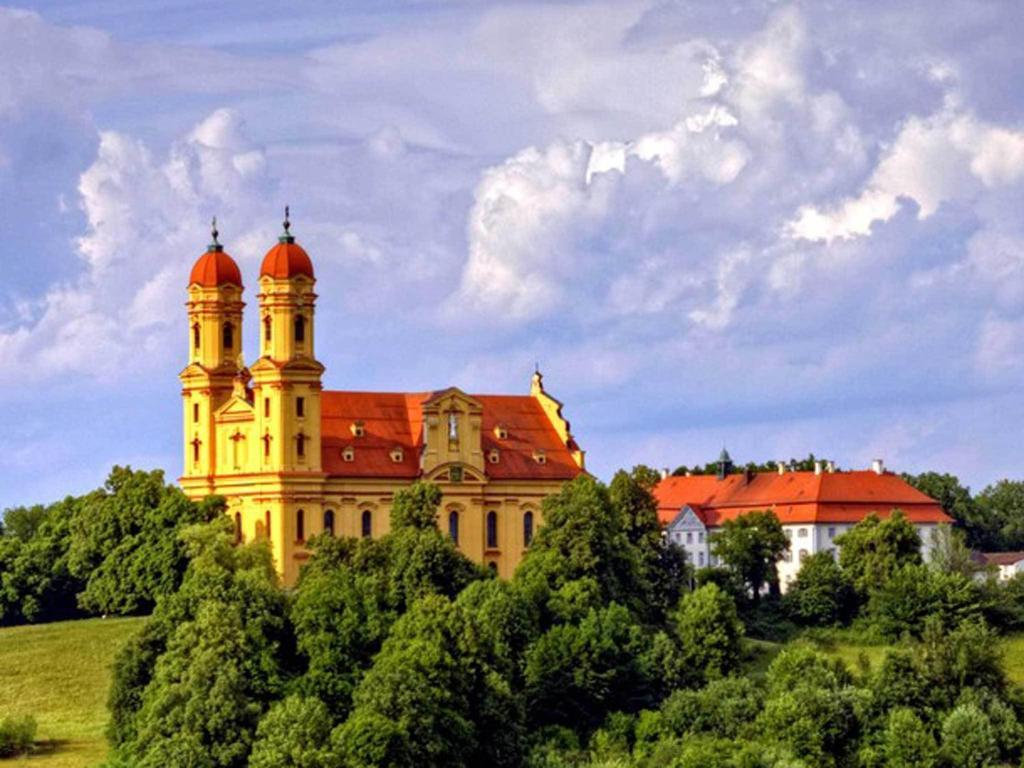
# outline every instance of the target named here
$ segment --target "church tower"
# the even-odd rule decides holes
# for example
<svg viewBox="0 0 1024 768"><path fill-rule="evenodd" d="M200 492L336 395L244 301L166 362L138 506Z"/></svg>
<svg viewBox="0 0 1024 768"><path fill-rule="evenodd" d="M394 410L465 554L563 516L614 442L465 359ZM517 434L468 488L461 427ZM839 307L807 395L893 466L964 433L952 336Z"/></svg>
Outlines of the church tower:
<svg viewBox="0 0 1024 768"><path fill-rule="evenodd" d="M290 232L289 212L286 207L283 233L275 246L268 251L262 263L259 281L260 357L251 368L261 472L300 473L318 473L322 472L321 451L321 379L324 369L315 357L315 279L311 259Z"/></svg>
<svg viewBox="0 0 1024 768"><path fill-rule="evenodd" d="M212 242L196 262L189 278L187 309L188 321L189 362L179 377L182 383L184 434L184 454L182 483L189 492L211 492L217 459L214 420L214 413L231 397L242 345L243 287L240 269L218 241L215 218L212 229Z"/></svg>

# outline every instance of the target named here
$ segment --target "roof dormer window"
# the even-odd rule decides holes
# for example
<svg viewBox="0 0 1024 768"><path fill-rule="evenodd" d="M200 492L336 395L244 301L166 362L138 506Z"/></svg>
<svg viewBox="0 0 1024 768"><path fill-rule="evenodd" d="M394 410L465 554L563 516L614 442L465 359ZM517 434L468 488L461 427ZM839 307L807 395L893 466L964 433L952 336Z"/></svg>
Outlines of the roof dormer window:
<svg viewBox="0 0 1024 768"><path fill-rule="evenodd" d="M398 446L391 450L390 455L392 462L397 463L401 463L404 457L404 453L402 447Z"/></svg>
<svg viewBox="0 0 1024 768"><path fill-rule="evenodd" d="M346 446L342 451L342 457L343 461L348 462L354 461L355 456L355 452L353 446Z"/></svg>
<svg viewBox="0 0 1024 768"><path fill-rule="evenodd" d="M494 464L498 464L500 460L500 451L496 448L491 448L488 454L488 459L489 463Z"/></svg>
<svg viewBox="0 0 1024 768"><path fill-rule="evenodd" d="M351 424L350 429L353 436L357 438L363 437L365 434L365 425L364 421L360 420L356 420Z"/></svg>
<svg viewBox="0 0 1024 768"><path fill-rule="evenodd" d="M502 424L499 424L494 427L494 434L497 439L502 440L506 440L508 437L508 430L506 426Z"/></svg>
<svg viewBox="0 0 1024 768"><path fill-rule="evenodd" d="M535 462L542 465L546 463L546 452L542 449L535 449L533 452L533 458Z"/></svg>

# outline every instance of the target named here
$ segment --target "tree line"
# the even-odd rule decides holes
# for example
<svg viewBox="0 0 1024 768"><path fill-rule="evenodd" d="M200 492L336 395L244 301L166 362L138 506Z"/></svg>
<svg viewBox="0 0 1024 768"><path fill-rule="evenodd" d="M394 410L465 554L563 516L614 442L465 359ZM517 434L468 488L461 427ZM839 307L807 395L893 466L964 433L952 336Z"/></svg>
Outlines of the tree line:
<svg viewBox="0 0 1024 768"><path fill-rule="evenodd" d="M1024 611L1021 586L970 588L971 576L947 586L942 570L922 563L916 531L900 516L870 517L847 533L840 562L808 557L785 598L772 588L785 539L772 513L754 513L727 525L712 544L726 566L692 573L680 549L663 537L657 520L653 471L638 468L617 474L609 486L584 475L544 501L544 523L512 579L504 582L464 557L436 525L440 489L420 482L394 495L391 534L376 540L319 538L294 590L281 590L265 542L234 546L230 522L220 519L182 532L191 559L178 591L160 598L151 618L119 655L110 699L112 766L302 766L309 768L404 766L775 768L998 765L1019 763L1024 742L1024 694L1004 677L993 620ZM853 671L806 642L789 643L763 671L751 666L744 638L785 622L818 627L862 621L897 640L878 667ZM934 584L896 606L887 603L911 577L909 569Z"/></svg>

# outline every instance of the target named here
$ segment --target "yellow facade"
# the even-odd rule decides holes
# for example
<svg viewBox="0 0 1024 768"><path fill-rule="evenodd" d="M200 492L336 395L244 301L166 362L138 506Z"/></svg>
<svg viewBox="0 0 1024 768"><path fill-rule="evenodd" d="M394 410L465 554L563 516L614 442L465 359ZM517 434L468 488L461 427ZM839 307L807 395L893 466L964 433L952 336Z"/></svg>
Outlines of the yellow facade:
<svg viewBox="0 0 1024 768"><path fill-rule="evenodd" d="M315 281L311 274L276 273L265 264L259 282L258 307L261 357L248 369L241 359L243 306L241 285L203 285L195 279L188 289L189 363L182 373L184 468L180 486L195 499L214 493L225 497L240 540L268 539L284 584L293 584L308 553L304 542L333 523L335 536L386 535L394 492L418 478L438 483L444 496L438 515L438 527L447 532L456 513L458 546L468 557L496 569L499 576L510 577L528 547L527 537L542 524L541 500L584 469L584 460L561 413L561 404L545 392L540 374L534 374L529 396L471 396L455 388L426 394L414 408L414 444L396 444L385 451L371 413L365 423L359 416L331 416L332 433L325 442L322 379L324 368L315 358ZM536 404L544 429L533 423L511 436L487 408L506 408L513 424L521 412L530 412L523 402ZM396 466L413 464L413 476L388 477L387 455ZM325 393L352 409L373 393L361 393L351 406L345 393ZM405 397L411 403L414 397L380 393L381 398ZM377 463L366 463L372 451Z"/></svg>

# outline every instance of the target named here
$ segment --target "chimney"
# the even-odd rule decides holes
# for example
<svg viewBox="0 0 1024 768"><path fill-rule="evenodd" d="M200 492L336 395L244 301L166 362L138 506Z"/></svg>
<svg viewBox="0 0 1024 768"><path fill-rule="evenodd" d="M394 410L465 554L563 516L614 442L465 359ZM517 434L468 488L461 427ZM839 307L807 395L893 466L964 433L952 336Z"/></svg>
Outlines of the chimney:
<svg viewBox="0 0 1024 768"><path fill-rule="evenodd" d="M821 475L823 467L822 463L819 459L814 462L814 471L815 475Z"/></svg>
<svg viewBox="0 0 1024 768"><path fill-rule="evenodd" d="M786 470L786 466L785 461L776 461L777 465L777 471L780 476L785 474Z"/></svg>
<svg viewBox="0 0 1024 768"><path fill-rule="evenodd" d="M836 466L834 461L830 460L826 462L826 470L829 474L833 474L836 470Z"/></svg>
<svg viewBox="0 0 1024 768"><path fill-rule="evenodd" d="M746 467L744 471L744 484L749 486L754 476L754 472L750 467Z"/></svg>
<svg viewBox="0 0 1024 768"><path fill-rule="evenodd" d="M884 465L884 461L881 459L874 459L872 462L872 471L879 475L883 474L885 470Z"/></svg>

